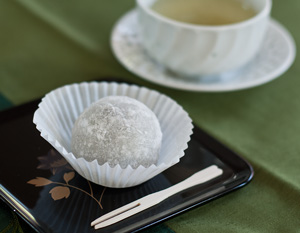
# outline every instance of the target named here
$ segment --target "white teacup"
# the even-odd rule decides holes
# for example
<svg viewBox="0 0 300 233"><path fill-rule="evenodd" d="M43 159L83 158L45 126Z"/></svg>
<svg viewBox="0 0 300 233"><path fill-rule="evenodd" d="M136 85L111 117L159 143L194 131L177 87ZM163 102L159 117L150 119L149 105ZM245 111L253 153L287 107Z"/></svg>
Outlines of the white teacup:
<svg viewBox="0 0 300 233"><path fill-rule="evenodd" d="M151 8L153 3L160 0L136 0L138 11L138 17L139 33L143 47L152 58L173 72L189 77L198 77L214 75L222 73L229 73L243 66L251 61L255 56L260 48L267 28L271 10L272 0L243 0L253 8L257 13L252 17L246 20L232 24L208 26L191 24L182 22L168 18L158 13Z"/></svg>

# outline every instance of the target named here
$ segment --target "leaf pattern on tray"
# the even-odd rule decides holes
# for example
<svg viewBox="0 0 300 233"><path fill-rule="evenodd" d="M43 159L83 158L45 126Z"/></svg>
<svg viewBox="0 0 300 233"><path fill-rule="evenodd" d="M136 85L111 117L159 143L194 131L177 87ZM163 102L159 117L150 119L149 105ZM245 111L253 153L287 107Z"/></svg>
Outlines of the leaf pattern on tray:
<svg viewBox="0 0 300 233"><path fill-rule="evenodd" d="M55 174L65 170L73 170L73 169L68 163L56 150L52 149L46 155L38 157L38 159L40 162L40 163L37 168L40 169L46 170L50 170L54 176Z"/></svg>
<svg viewBox="0 0 300 233"><path fill-rule="evenodd" d="M93 190L90 181L86 180L88 184L90 190L88 192L81 188L73 185L69 183L75 178L76 174L72 167L68 163L56 150L52 149L47 153L48 154L37 158L40 162L36 169L50 170L53 175L63 173L62 177L65 182L59 182L55 181L42 177L37 177L28 181L27 183L36 186L34 187L39 187L46 186L51 184L55 186L49 191L49 192L53 200L55 201L63 199L67 199L71 193L71 189L74 189L83 193L91 197L95 201L96 201L100 208L103 209L101 202L104 193L106 188L104 187L100 196L99 200L95 198Z"/></svg>
<svg viewBox="0 0 300 233"><path fill-rule="evenodd" d="M36 179L33 179L27 182L28 183L36 186L37 187L44 186L52 183L52 181L48 179L41 177L36 177Z"/></svg>
<svg viewBox="0 0 300 233"><path fill-rule="evenodd" d="M61 186L57 186L53 188L52 188L49 193L50 193L53 200L59 200L64 198L68 198L70 194L70 189L67 187Z"/></svg>

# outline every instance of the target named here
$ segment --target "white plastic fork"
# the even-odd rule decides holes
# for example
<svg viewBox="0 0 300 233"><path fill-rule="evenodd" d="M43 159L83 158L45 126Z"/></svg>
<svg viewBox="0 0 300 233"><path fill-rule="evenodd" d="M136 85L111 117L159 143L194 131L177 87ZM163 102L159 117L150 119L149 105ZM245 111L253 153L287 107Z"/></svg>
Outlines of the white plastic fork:
<svg viewBox="0 0 300 233"><path fill-rule="evenodd" d="M148 195L117 209L106 214L98 218L91 223L91 226L94 226L95 229L103 228L113 224L129 217L138 213L159 203L171 196L179 192L189 188L206 182L215 178L219 176L223 173L223 170L214 165L211 166L206 168L194 174L181 182L174 185L168 188Z"/></svg>

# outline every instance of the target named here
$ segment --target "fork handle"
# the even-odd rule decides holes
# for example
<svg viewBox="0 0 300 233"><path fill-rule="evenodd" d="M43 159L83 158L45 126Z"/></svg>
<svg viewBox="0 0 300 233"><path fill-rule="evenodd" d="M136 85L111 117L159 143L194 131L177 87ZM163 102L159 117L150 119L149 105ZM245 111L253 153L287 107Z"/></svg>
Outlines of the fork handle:
<svg viewBox="0 0 300 233"><path fill-rule="evenodd" d="M189 188L200 184L208 181L219 176L223 173L223 170L214 165L211 166L206 168L198 172L186 179L164 190L157 192L160 194L156 196L159 198L160 202L161 201L177 193Z"/></svg>

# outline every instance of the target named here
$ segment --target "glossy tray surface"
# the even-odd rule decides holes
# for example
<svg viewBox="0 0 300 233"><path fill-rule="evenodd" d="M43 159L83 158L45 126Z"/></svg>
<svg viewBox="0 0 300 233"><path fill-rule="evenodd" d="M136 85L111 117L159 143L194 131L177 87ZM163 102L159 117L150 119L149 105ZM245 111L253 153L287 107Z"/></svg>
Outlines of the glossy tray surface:
<svg viewBox="0 0 300 233"><path fill-rule="evenodd" d="M121 189L106 188L89 182L76 173L56 150L51 147L39 134L32 122L33 114L40 100L32 102L0 113L0 138L1 142L0 185L0 196L6 202L38 232L79 232L86 233L96 231L90 227L90 222L96 218L110 211L144 196L171 186L183 180L198 171L213 164L217 165L223 169L223 175L204 184L188 189L169 198L161 203L138 214L101 230L101 232L130 232L140 230L167 219L191 208L205 203L240 187L248 183L253 178L253 170L250 164L196 126L185 155L179 163L145 183L136 187Z"/></svg>

